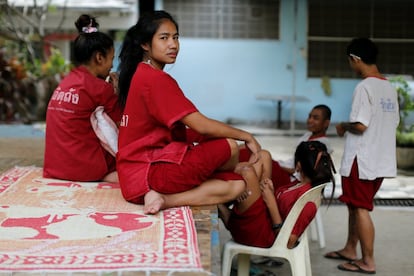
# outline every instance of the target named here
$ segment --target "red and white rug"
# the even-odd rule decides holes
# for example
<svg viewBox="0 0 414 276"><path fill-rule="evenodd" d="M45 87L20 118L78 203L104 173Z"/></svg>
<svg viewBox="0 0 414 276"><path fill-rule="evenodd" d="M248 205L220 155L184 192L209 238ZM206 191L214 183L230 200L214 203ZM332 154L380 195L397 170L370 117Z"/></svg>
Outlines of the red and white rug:
<svg viewBox="0 0 414 276"><path fill-rule="evenodd" d="M95 272L136 271L202 271L194 223L191 211L188 207L173 208L165 210L154 216L143 215L142 206L129 203L122 198L118 184L94 182L74 182L42 178L42 167L15 167L0 175L0 272L32 271L45 272L78 272L82 271Z"/></svg>

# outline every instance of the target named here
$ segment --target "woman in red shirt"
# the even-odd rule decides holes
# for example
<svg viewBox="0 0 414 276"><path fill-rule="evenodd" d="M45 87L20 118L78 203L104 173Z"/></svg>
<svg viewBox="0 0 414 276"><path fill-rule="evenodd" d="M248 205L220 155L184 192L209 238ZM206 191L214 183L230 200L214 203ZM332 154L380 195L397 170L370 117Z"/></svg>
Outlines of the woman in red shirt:
<svg viewBox="0 0 414 276"><path fill-rule="evenodd" d="M239 151L237 141L243 141L252 153L251 161L260 170L259 154L261 147L252 134L204 116L184 94L175 80L163 70L164 66L175 62L179 51L179 40L178 25L166 11L156 11L140 17L139 22L127 31L120 54L119 83L120 102L124 109L119 131L117 166L122 193L125 199L134 203L144 204L144 212L153 214L164 208L185 205L201 205L222 203L237 199L245 190L246 184L242 177L234 172L238 159Z"/></svg>
<svg viewBox="0 0 414 276"><path fill-rule="evenodd" d="M118 81L116 75L110 73L114 54L114 47L113 40L107 35L98 31L98 24L92 16L83 15L74 23L80 33L74 42L74 56L77 67L66 76L55 90L48 104L46 119L45 154L43 176L49 178L55 178L76 181L96 181L101 180L113 182L118 182L114 157L103 148L91 125L90 116L101 105L114 122L119 122L121 113L114 87ZM104 81L110 75L111 82Z"/></svg>
<svg viewBox="0 0 414 276"><path fill-rule="evenodd" d="M232 210L225 205L219 205L220 216L225 226L231 233L234 240L239 243L259 247L270 247L273 243L283 223L294 204L300 196L313 187L327 182L332 181L333 185L333 196L335 184L333 174L335 170L330 156L325 145L318 141L307 141L299 144L295 153L295 158L296 170L301 176L301 181L297 184L291 183L289 179L287 185L280 185L275 191L272 182L269 178L264 180L258 185L249 187L251 194L244 200L239 202L235 202ZM289 249L293 247L303 232L315 216L317 210L313 203L308 203L300 215L293 229L288 244Z"/></svg>

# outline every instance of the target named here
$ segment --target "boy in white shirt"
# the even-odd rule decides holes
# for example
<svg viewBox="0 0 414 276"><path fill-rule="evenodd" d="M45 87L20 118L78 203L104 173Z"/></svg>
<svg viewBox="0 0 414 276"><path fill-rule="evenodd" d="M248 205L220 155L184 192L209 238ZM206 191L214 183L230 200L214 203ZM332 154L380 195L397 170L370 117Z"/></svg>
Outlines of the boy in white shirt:
<svg viewBox="0 0 414 276"><path fill-rule="evenodd" d="M347 262L339 265L338 269L346 271L372 274L376 274L376 266L374 258L374 237L375 229L369 212L373 210L373 200L385 177L396 177L396 131L399 121L399 112L397 92L390 83L379 71L376 64L378 50L375 44L367 38L358 38L352 40L348 46L346 54L351 68L363 78L354 91L349 122L342 122L335 127L339 136L345 136L345 144L340 173L342 177L342 189L343 193L338 199L347 204L349 213L348 237L344 247L340 250L327 253L326 258L347 260ZM362 258L357 260L357 243L360 243Z"/></svg>

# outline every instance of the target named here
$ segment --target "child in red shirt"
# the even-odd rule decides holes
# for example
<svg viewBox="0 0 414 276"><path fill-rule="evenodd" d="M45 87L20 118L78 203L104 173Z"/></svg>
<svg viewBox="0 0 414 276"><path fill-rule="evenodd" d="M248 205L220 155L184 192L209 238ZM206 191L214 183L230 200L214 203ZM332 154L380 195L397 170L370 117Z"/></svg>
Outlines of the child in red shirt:
<svg viewBox="0 0 414 276"><path fill-rule="evenodd" d="M301 181L297 184L293 184L289 181L286 185L282 185L274 189L271 179L265 179L258 185L249 187L250 195L242 201L235 202L232 209L222 204L219 205L220 216L225 226L231 233L234 240L239 243L259 247L270 247L273 243L277 235L284 220L298 198L307 191L313 187L329 181L334 182L333 172L335 171L331 158L325 145L318 141L307 141L299 144L295 153L295 159L296 169L301 175ZM313 203L308 203L300 215L295 225L288 243L288 247L292 248L295 244L300 236L315 216L317 210ZM250 169L248 164L244 169L246 171Z"/></svg>
<svg viewBox="0 0 414 276"><path fill-rule="evenodd" d="M76 181L94 181L101 180L113 182L118 182L114 157L103 148L91 125L90 117L97 107L101 106L114 122L120 122L120 109L118 105L118 98L114 88L117 84L117 76L110 73L114 54L114 47L113 40L107 35L98 31L98 24L92 16L83 15L74 23L80 32L74 43L74 56L77 67L64 78L54 92L48 104L46 119L45 153L43 177L54 178ZM104 81L109 76L114 84Z"/></svg>

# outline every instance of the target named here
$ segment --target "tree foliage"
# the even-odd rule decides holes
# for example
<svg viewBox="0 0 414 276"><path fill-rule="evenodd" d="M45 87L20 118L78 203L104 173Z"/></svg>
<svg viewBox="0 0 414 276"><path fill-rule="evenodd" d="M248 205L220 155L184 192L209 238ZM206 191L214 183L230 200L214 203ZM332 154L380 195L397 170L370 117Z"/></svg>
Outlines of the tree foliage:
<svg viewBox="0 0 414 276"><path fill-rule="evenodd" d="M0 37L6 40L12 41L27 61L33 63L39 60L46 63L47 57L44 52L44 47L47 42L44 37L47 35L45 25L48 15L51 10L56 10L56 7L51 4L53 0L47 0L43 1L33 0L26 1L27 5L23 7L19 6L16 6L14 0L0 0ZM60 23L56 26L55 30L49 30L55 33L59 31L65 19L66 11L66 4L68 0L65 0Z"/></svg>

